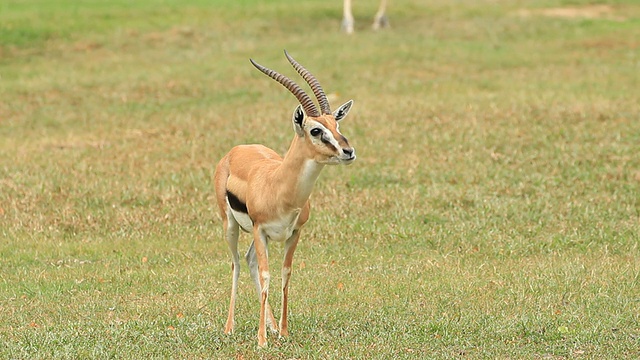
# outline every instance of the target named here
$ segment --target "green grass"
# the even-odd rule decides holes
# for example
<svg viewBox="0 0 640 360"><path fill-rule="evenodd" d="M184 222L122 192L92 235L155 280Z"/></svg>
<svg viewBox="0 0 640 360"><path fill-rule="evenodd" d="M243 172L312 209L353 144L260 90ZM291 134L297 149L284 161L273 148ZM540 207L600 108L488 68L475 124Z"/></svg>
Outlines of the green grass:
<svg viewBox="0 0 640 360"><path fill-rule="evenodd" d="M593 18L544 16L542 10L560 7L590 8L592 1L393 1L390 8L391 30L375 33L368 28L376 2L355 2L356 33L350 37L339 33L340 4L321 1L114 1L8 1L0 3L0 359L90 358L297 358L634 359L640 356L640 6L626 1L606 1L609 13ZM281 53L284 48L315 73L337 104L353 98L356 105L341 128L360 155L352 166L325 168L312 196L313 212L295 256L291 291L289 339L269 338L269 349L257 349L258 304L246 267L242 269L235 335L222 334L231 282L229 260L215 203L211 177L216 163L235 144L258 142L284 153L293 135L289 121L296 99L251 67L248 57L297 79ZM275 285L279 283L280 244L270 246ZM273 285L270 302L279 310L279 293Z"/></svg>

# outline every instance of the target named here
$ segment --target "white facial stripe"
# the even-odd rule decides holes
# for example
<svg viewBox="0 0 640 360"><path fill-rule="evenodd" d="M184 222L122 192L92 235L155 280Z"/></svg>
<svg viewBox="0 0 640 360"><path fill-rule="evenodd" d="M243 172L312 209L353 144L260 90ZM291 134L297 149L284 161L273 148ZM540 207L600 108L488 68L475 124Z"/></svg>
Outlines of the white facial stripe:
<svg viewBox="0 0 640 360"><path fill-rule="evenodd" d="M333 133L327 129L324 125L316 121L308 121L308 127L311 129L315 128L319 128L323 130L322 138L329 142L337 150L342 149L338 142L333 135ZM312 137L311 139L314 144L322 144L321 137ZM338 132L340 135L339 131Z"/></svg>
<svg viewBox="0 0 640 360"><path fill-rule="evenodd" d="M326 132L328 132L328 130L324 125L319 122L311 120L308 120L307 123L307 127L310 129L315 128L319 128Z"/></svg>

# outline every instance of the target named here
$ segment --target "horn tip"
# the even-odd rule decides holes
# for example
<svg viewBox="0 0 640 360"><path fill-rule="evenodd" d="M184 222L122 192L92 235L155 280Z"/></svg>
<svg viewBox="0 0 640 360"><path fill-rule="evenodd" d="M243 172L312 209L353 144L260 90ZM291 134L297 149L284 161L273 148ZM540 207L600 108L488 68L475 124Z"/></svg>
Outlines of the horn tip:
<svg viewBox="0 0 640 360"><path fill-rule="evenodd" d="M253 66L260 70L262 66L256 62L251 58L249 58L250 61Z"/></svg>

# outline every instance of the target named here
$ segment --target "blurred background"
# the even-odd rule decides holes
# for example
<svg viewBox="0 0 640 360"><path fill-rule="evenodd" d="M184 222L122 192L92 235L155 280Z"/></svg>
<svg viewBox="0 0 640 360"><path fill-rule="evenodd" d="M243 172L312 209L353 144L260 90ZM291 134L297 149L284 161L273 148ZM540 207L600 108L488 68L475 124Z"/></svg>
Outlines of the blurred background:
<svg viewBox="0 0 640 360"><path fill-rule="evenodd" d="M156 357L201 358L355 358L359 357L448 358L633 358L638 356L640 188L640 5L633 1L546 0L542 1L390 0L387 11L390 27L376 31L370 27L379 4L373 0L354 0L355 31L350 36L341 31L341 1L291 0L4 1L0 5L0 311L0 358ZM251 66L249 58L304 84L283 56L283 48L317 76L335 107L352 98L356 103L340 129L357 149L358 160L349 167L326 167L311 198L313 210L294 259L289 340L270 338L271 349L255 352L258 306L247 271L244 267L234 336L222 335L230 286L229 257L216 210L211 178L216 163L233 145L258 142L284 154L293 136L290 119L297 102L291 94ZM278 274L282 246L271 244L273 273ZM274 289L271 303L278 310L279 294Z"/></svg>

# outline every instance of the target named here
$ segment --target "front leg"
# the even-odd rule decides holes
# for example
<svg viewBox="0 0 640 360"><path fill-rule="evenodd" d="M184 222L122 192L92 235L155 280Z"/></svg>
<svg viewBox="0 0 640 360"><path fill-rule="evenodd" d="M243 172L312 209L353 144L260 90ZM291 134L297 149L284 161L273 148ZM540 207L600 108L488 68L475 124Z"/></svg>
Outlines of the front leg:
<svg viewBox="0 0 640 360"><path fill-rule="evenodd" d="M268 294L270 277L267 250L267 240L266 236L261 230L259 225L255 225L253 229L255 251L258 263L258 267L260 288L260 311L258 335L258 347L264 347L267 345L266 334L266 320L269 315L270 311L268 304Z"/></svg>
<svg viewBox="0 0 640 360"><path fill-rule="evenodd" d="M293 257L300 235L300 231L298 228L285 243L285 253L282 271L282 301L281 316L279 325L280 329L280 337L288 336L287 318L288 308L288 287L292 269L292 263Z"/></svg>
<svg viewBox="0 0 640 360"><path fill-rule="evenodd" d="M262 288L259 273L258 265L258 261L254 245L255 241L252 241L249 248L245 254L245 258L249 268L251 277L254 282L259 302L262 295ZM271 308L268 301L266 305L267 309L267 316L266 321L268 326L272 332L277 333L278 329L276 326L276 322ZM268 248L266 252L268 258Z"/></svg>

